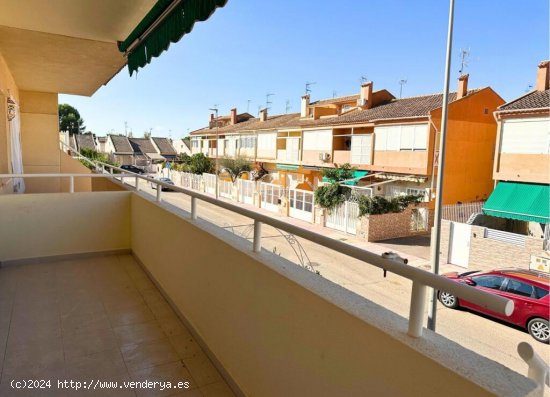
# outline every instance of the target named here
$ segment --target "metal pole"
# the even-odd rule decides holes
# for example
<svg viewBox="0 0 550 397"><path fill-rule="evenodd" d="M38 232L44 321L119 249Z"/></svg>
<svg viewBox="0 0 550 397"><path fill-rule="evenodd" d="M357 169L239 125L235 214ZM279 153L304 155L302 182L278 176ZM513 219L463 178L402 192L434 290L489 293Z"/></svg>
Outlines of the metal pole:
<svg viewBox="0 0 550 397"><path fill-rule="evenodd" d="M74 193L74 176L70 176L69 185L70 185L69 188L70 193Z"/></svg>
<svg viewBox="0 0 550 397"><path fill-rule="evenodd" d="M422 326L424 318L425 309L426 303L426 295L427 287L419 282L417 281L413 281L412 287L409 318L408 335L413 337L418 338L422 336Z"/></svg>
<svg viewBox="0 0 550 397"><path fill-rule="evenodd" d="M442 192L444 180L444 171L448 114L448 102L450 75L453 27L454 9L454 0L450 0L448 29L444 86L442 110L441 127L438 164L434 221L434 233L432 233L431 250L430 256L432 273L439 274L439 257L441 230ZM436 326L437 292L434 288L430 298L430 303L428 311L428 319L427 328L435 332Z"/></svg>
<svg viewBox="0 0 550 397"><path fill-rule="evenodd" d="M254 220L254 225L253 246L253 252L257 253L261 252L261 228L262 224L259 220Z"/></svg>
<svg viewBox="0 0 550 397"><path fill-rule="evenodd" d="M215 169L215 173L216 177L215 182L215 198L218 199L219 197L219 180L218 182L219 177L218 173L219 163L219 153L218 149L219 143L219 130L218 113L218 109L217 107L215 108L211 108L210 110L215 112L215 120L214 118L216 125L216 150Z"/></svg>
<svg viewBox="0 0 550 397"><path fill-rule="evenodd" d="M156 195L156 201L157 203L161 201L161 196L162 186L158 184L156 185L157 190Z"/></svg>
<svg viewBox="0 0 550 397"><path fill-rule="evenodd" d="M196 220L197 218L197 200L195 197L191 197L191 218L192 220Z"/></svg>

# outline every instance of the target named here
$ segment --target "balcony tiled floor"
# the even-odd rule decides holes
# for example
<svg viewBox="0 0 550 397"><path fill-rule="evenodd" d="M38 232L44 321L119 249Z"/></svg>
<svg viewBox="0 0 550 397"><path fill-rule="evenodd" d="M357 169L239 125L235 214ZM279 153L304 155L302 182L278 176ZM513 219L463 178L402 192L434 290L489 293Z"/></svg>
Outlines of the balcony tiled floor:
<svg viewBox="0 0 550 397"><path fill-rule="evenodd" d="M232 392L196 342L148 277L130 255L121 255L0 268L0 396L194 396L215 397L233 396ZM88 382L97 381L131 381L190 382L190 389L161 389L72 390L58 388L58 379ZM51 389L15 390L9 384L14 379L51 380Z"/></svg>

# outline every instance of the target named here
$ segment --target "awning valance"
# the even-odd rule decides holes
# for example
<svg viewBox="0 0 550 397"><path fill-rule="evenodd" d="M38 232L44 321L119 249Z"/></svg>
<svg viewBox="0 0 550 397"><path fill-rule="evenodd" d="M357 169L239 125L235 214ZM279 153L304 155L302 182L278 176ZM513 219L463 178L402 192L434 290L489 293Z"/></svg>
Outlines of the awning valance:
<svg viewBox="0 0 550 397"><path fill-rule="evenodd" d="M487 215L504 218L548 224L550 221L550 185L508 182L499 182L491 195L483 207L482 212Z"/></svg>
<svg viewBox="0 0 550 397"><path fill-rule="evenodd" d="M207 20L218 7L223 7L228 0L159 0L124 41L118 43L118 47L121 52L128 52L128 67L130 75L135 71L149 63L153 57L158 57L163 51L167 50L170 44L177 42L186 34L192 30L195 22Z"/></svg>

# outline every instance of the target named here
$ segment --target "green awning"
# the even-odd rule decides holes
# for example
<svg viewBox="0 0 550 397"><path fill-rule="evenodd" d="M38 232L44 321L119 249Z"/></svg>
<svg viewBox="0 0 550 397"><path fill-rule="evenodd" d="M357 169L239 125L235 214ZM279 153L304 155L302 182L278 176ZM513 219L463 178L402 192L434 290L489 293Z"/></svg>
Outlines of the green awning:
<svg viewBox="0 0 550 397"><path fill-rule="evenodd" d="M128 67L130 75L135 71L149 63L153 57L158 57L163 51L167 50L170 44L177 42L186 34L191 32L196 21L204 21L208 19L218 7L223 7L227 2L227 0L184 0L180 1L174 0L159 0L124 41L118 43L118 47L121 52L126 52L130 47L134 41L139 39L172 5L178 2L161 21L159 25L142 40L139 43L128 55Z"/></svg>
<svg viewBox="0 0 550 397"><path fill-rule="evenodd" d="M280 170L298 170L300 166L296 165L278 164L277 165L276 163L276 168Z"/></svg>
<svg viewBox="0 0 550 397"><path fill-rule="evenodd" d="M359 180L365 176L370 172L366 171L355 170L353 174L353 179L344 182L345 185L355 186L358 184ZM322 180L324 182L332 182L334 181L326 177L323 177Z"/></svg>
<svg viewBox="0 0 550 397"><path fill-rule="evenodd" d="M503 218L534 222L547 224L550 223L550 185L522 183L508 182L499 182L487 201L484 205L482 211L484 214Z"/></svg>

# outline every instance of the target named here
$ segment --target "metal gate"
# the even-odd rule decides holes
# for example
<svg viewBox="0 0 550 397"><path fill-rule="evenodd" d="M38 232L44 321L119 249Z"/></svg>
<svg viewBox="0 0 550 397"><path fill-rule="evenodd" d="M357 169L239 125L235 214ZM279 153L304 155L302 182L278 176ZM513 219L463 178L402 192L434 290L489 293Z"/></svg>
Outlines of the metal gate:
<svg viewBox="0 0 550 397"><path fill-rule="evenodd" d="M239 202L249 204L253 204L254 200L254 196L256 185L255 181L240 179L238 179L238 194Z"/></svg>
<svg viewBox="0 0 550 397"><path fill-rule="evenodd" d="M232 199L232 192L233 184L231 181L219 180L219 196L227 198Z"/></svg>
<svg viewBox="0 0 550 397"><path fill-rule="evenodd" d="M289 216L295 218L303 220L312 223L313 221L313 205L314 201L313 192L299 189L289 189Z"/></svg>
<svg viewBox="0 0 550 397"><path fill-rule="evenodd" d="M469 263L471 230L472 226L467 224L455 222L451 222L449 249L449 263L459 266L467 268Z"/></svg>
<svg viewBox="0 0 550 397"><path fill-rule="evenodd" d="M346 201L341 205L328 212L326 220L326 226L330 228L356 235L356 226L359 213L359 206L357 202Z"/></svg>
<svg viewBox="0 0 550 397"><path fill-rule="evenodd" d="M205 186L205 192L210 194L215 195L216 187L216 175L212 174L204 173L203 178Z"/></svg>
<svg viewBox="0 0 550 397"><path fill-rule="evenodd" d="M262 182L260 185L260 203L261 207L273 212L278 212L279 208L280 200L284 193L284 188L280 185L269 183Z"/></svg>

